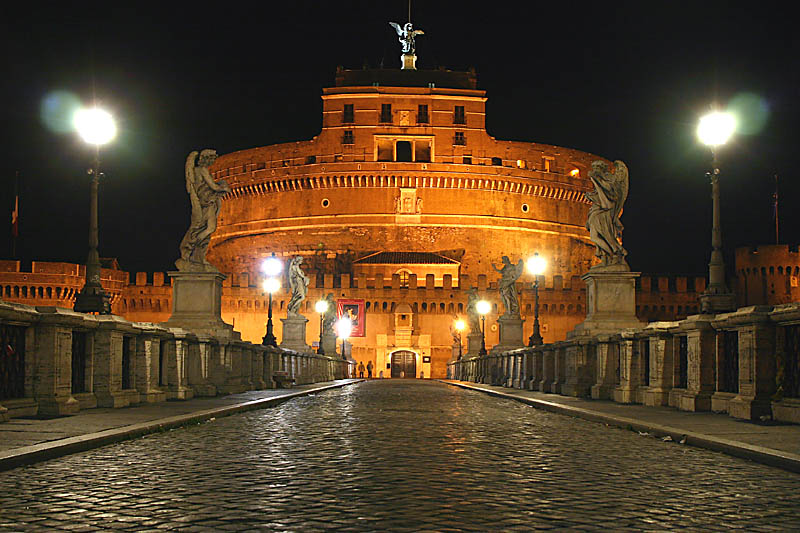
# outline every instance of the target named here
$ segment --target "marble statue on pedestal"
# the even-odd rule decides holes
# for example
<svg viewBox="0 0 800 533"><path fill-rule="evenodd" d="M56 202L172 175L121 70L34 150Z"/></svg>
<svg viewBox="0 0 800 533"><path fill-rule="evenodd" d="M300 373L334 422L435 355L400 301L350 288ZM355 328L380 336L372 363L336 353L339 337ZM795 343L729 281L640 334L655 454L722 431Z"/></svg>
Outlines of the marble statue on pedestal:
<svg viewBox="0 0 800 533"><path fill-rule="evenodd" d="M615 172L611 174L606 162L599 160L593 162L589 177L596 190L584 194L592 203L587 218L586 227L595 246L595 254L601 261L601 265L595 266L592 270L598 269L607 270L630 270L624 257L628 254L621 244L623 227L620 218L623 206L628 194L629 179L627 166L620 160L615 161Z"/></svg>
<svg viewBox="0 0 800 533"><path fill-rule="evenodd" d="M516 286L516 282L522 274L524 268L522 259L515 265L511 263L507 256L502 256L503 267L499 269L493 265L491 266L502 275L498 282L498 289L505 309L503 317L519 318L520 314Z"/></svg>
<svg viewBox="0 0 800 533"><path fill-rule="evenodd" d="M467 314L470 330L470 334L481 334L480 320L480 316L477 310L477 303L480 299L476 290L471 288L468 293L468 300L466 312Z"/></svg>
<svg viewBox="0 0 800 533"><path fill-rule="evenodd" d="M228 185L223 179L216 183L212 178L208 167L217 159L217 152L212 149L205 149L200 152L192 151L188 156L185 163L185 175L186 187L191 203L191 217L190 226L180 244L180 257L175 263L180 272L218 272L218 270L206 260L206 254L211 236L216 229L217 219L221 205L221 198L231 190Z"/></svg>
<svg viewBox="0 0 800 533"><path fill-rule="evenodd" d="M300 267L303 261L303 256L295 256L291 258L287 272L288 280L291 293L291 297L287 305L287 317L300 315L299 311L302 303L306 298L309 283L309 279L304 273Z"/></svg>

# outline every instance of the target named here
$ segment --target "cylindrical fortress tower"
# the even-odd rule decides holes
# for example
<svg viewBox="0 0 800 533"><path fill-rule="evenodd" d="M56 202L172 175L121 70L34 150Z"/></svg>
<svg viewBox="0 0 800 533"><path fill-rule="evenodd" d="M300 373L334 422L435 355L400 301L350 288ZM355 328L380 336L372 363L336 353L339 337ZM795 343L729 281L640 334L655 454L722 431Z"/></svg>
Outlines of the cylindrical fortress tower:
<svg viewBox="0 0 800 533"><path fill-rule="evenodd" d="M477 89L475 72L396 70L339 70L334 87L324 89L322 133L310 140L262 147L222 155L213 166L214 177L228 182L233 191L224 199L217 230L210 243L209 260L224 272L258 274L260 261L273 252L306 255L305 268L336 274L349 272L355 261L376 252L430 252L458 262L460 275L496 277L491 264L499 264L503 254L514 260L538 253L549 260L549 275L578 276L587 271L593 258L593 247L584 226L589 204L582 193L591 187L586 175L595 155L571 149L533 143L496 140L485 132L485 91Z"/></svg>

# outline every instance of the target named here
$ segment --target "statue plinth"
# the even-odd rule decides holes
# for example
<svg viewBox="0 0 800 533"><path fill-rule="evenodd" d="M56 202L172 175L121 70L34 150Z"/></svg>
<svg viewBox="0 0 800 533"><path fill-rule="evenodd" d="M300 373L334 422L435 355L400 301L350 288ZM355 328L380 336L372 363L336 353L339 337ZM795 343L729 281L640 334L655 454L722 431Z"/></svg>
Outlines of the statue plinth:
<svg viewBox="0 0 800 533"><path fill-rule="evenodd" d="M635 308L635 280L642 274L638 272L630 272L626 265L611 265L592 268L580 278L587 284L587 316L585 321L577 326L566 335L568 339L586 335L592 335L604 333L616 333L624 329L642 327L643 323L636 317Z"/></svg>
<svg viewBox="0 0 800 533"><path fill-rule="evenodd" d="M470 333L467 337L468 341L467 346L467 351L466 355L470 357L478 357L481 348L483 335L479 331Z"/></svg>
<svg viewBox="0 0 800 533"><path fill-rule="evenodd" d="M520 317L508 316L502 316L498 318L499 332L499 342L489 352L493 354L500 353L524 347L523 334L523 327L524 321Z"/></svg>
<svg viewBox="0 0 800 533"><path fill-rule="evenodd" d="M240 339L240 334L233 331L233 326L224 322L221 317L221 305L222 281L227 277L218 272L196 272L172 271L168 273L172 283L172 313L168 321L163 324L167 327L179 327L195 333L210 335L224 339Z"/></svg>
<svg viewBox="0 0 800 533"><path fill-rule="evenodd" d="M401 70L416 70L416 62L417 58L416 54L410 53L405 53L401 55Z"/></svg>
<svg viewBox="0 0 800 533"><path fill-rule="evenodd" d="M312 349L306 342L306 325L308 320L305 316L298 314L293 314L280 320L283 324L282 339L280 346L283 348L289 349L304 353L312 353Z"/></svg>

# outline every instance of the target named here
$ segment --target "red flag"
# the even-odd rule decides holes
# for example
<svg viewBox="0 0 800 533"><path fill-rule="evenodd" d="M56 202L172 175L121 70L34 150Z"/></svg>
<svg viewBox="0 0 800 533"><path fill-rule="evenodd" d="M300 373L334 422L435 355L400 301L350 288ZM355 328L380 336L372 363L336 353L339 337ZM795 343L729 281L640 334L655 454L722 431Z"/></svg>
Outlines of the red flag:
<svg viewBox="0 0 800 533"><path fill-rule="evenodd" d="M19 198L17 194L15 197L15 204L14 209L11 214L11 229L12 237L16 239L19 234L18 220L19 216L19 210L18 208Z"/></svg>

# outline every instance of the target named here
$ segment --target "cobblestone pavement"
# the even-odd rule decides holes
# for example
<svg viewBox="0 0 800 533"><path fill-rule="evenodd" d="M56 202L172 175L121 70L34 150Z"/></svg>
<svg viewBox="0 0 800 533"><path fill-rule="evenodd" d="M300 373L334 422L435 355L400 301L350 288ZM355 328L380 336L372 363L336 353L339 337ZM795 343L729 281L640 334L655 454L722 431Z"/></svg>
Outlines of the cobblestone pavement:
<svg viewBox="0 0 800 533"><path fill-rule="evenodd" d="M186 531L313 531L317 530L472 531L551 529L593 530L668 529L775 531L800 530L800 475L590 422L541 411L515 402L432 382L385 380L367 382L286 402L277 407L229 417L27 467L0 473L0 529L7 531L177 530Z"/></svg>

